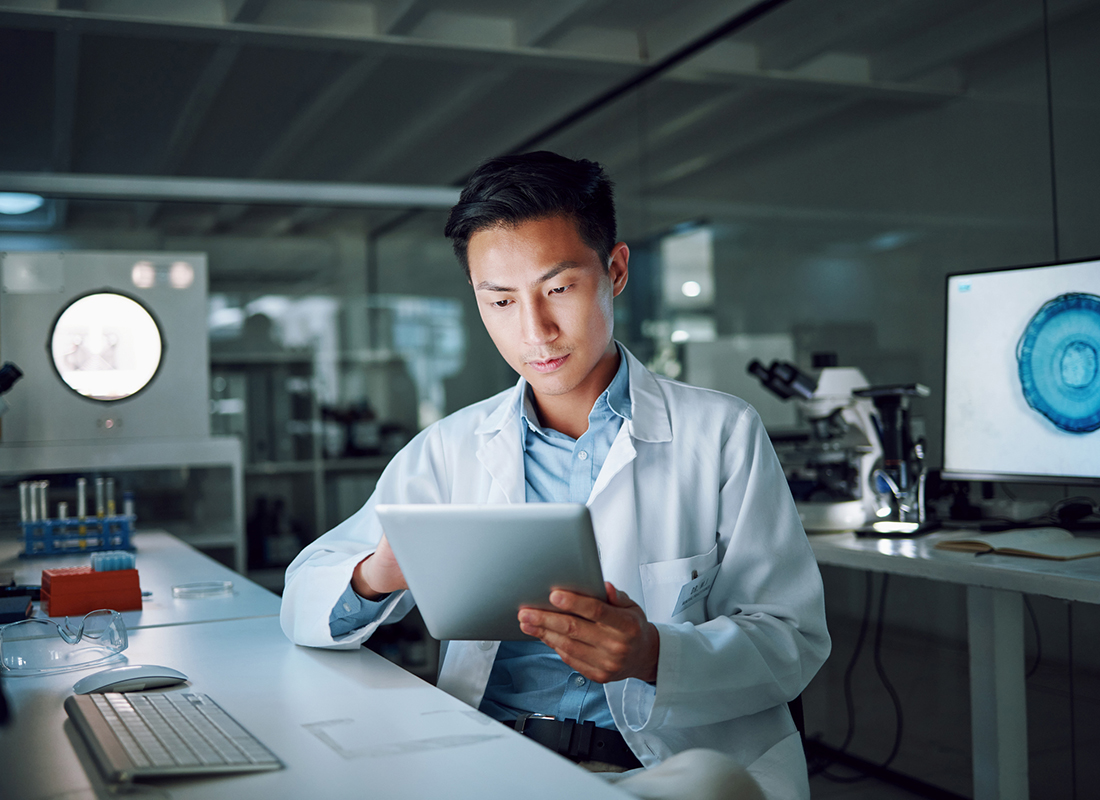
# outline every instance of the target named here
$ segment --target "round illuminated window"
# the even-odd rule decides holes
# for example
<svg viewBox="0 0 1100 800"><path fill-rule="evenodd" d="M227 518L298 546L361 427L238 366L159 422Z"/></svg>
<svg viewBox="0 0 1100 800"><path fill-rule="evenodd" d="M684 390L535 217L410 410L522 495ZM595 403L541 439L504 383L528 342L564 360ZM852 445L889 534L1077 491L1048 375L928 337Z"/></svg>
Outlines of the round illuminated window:
<svg viewBox="0 0 1100 800"><path fill-rule="evenodd" d="M146 386L155 375L162 359L163 343L158 325L147 309L138 302L121 294L102 292L81 297L69 305L59 316L54 326L50 344L53 361L60 377L73 390L86 397L102 401L120 400L132 396Z"/></svg>

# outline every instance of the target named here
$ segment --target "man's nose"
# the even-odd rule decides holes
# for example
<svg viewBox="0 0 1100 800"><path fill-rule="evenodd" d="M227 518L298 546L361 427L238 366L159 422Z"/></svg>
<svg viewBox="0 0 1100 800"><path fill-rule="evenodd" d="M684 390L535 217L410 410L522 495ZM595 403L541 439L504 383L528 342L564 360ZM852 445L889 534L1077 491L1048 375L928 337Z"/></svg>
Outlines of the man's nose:
<svg viewBox="0 0 1100 800"><path fill-rule="evenodd" d="M527 305L523 312L522 331L526 343L533 344L539 344L551 341L556 338L558 329L552 317L542 303L536 302Z"/></svg>

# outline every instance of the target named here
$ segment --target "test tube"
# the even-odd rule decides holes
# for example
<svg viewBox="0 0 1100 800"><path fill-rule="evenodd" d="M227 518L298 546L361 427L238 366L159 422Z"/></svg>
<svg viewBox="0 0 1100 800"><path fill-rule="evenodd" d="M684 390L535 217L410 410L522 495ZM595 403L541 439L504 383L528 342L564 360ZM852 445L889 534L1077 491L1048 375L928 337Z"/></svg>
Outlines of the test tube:
<svg viewBox="0 0 1100 800"><path fill-rule="evenodd" d="M38 513L39 509L38 497L39 491L39 481L28 481L29 508L29 521L34 522L38 521L39 517Z"/></svg>
<svg viewBox="0 0 1100 800"><path fill-rule="evenodd" d="M77 516L82 520L86 517L87 507L86 486L87 482L86 478L81 477L77 479Z"/></svg>
<svg viewBox="0 0 1100 800"><path fill-rule="evenodd" d="M106 512L108 516L114 516L116 512L115 485L115 479L109 476L106 480Z"/></svg>
<svg viewBox="0 0 1100 800"><path fill-rule="evenodd" d="M68 502L62 501L58 503L58 519L63 520L68 519Z"/></svg>
<svg viewBox="0 0 1100 800"><path fill-rule="evenodd" d="M43 480L39 482L39 500L40 504L39 513L39 518L46 521L49 517L48 512L48 494L49 480Z"/></svg>
<svg viewBox="0 0 1100 800"><path fill-rule="evenodd" d="M101 477L95 477L95 492L96 514L98 518L104 517L106 512L105 495L105 480Z"/></svg>
<svg viewBox="0 0 1100 800"><path fill-rule="evenodd" d="M30 521L31 513L30 505L31 501L31 494L30 483L27 481L20 481L19 486L20 506L21 522L26 522Z"/></svg>
<svg viewBox="0 0 1100 800"><path fill-rule="evenodd" d="M132 491L125 491L123 494L123 514L128 517L135 517L135 511L134 496Z"/></svg>

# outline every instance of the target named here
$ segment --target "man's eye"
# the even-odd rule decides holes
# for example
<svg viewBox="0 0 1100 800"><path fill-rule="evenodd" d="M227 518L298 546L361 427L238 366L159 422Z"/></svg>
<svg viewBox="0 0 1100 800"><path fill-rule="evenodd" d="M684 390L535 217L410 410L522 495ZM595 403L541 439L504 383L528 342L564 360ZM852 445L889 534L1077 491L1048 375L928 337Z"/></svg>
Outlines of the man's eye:
<svg viewBox="0 0 1100 800"><path fill-rule="evenodd" d="M503 299L505 300L500 300L492 302L492 306L499 308L504 308L512 302L507 299Z"/></svg>
<svg viewBox="0 0 1100 800"><path fill-rule="evenodd" d="M556 287L550 290L550 293L555 294L561 294L565 292L570 286L563 286L561 287Z"/></svg>

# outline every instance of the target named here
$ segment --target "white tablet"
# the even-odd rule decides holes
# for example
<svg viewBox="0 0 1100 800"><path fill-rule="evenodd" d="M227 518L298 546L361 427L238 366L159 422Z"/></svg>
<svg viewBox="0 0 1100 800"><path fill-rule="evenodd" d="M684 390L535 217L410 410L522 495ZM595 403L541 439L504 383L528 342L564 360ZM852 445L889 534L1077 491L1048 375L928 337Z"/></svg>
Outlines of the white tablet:
<svg viewBox="0 0 1100 800"><path fill-rule="evenodd" d="M521 605L550 609L549 594L554 587L607 599L589 512L583 504L528 503L509 505L378 505L375 510L431 636L441 640L530 640L519 628L517 614Z"/></svg>

